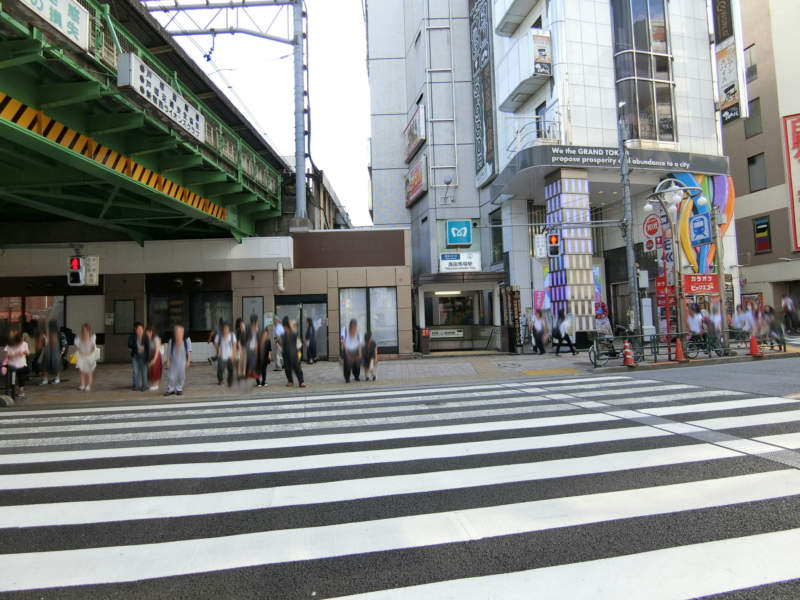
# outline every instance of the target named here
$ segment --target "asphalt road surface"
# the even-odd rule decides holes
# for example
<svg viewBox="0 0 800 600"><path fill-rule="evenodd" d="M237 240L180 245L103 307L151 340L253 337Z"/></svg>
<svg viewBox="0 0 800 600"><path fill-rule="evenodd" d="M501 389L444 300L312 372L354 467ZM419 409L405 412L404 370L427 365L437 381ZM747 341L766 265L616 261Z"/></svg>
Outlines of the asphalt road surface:
<svg viewBox="0 0 800 600"><path fill-rule="evenodd" d="M403 389L352 388L351 393L134 406L1 411L0 416L0 595L18 598L244 598L275 599L339 598L390 599L563 599L800 598L800 401L770 392L766 384L739 390L732 375L716 386L696 368L638 374Z"/></svg>

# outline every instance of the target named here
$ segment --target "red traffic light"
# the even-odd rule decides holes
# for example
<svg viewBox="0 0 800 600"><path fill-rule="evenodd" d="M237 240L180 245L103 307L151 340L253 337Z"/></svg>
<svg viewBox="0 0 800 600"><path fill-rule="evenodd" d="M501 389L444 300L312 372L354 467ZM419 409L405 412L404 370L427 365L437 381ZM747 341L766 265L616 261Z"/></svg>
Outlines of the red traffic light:
<svg viewBox="0 0 800 600"><path fill-rule="evenodd" d="M559 236L556 234L551 234L549 237L549 244L551 245L555 245L559 243Z"/></svg>
<svg viewBox="0 0 800 600"><path fill-rule="evenodd" d="M81 267L81 261L80 257L74 256L70 258L70 270L73 271L79 271Z"/></svg>

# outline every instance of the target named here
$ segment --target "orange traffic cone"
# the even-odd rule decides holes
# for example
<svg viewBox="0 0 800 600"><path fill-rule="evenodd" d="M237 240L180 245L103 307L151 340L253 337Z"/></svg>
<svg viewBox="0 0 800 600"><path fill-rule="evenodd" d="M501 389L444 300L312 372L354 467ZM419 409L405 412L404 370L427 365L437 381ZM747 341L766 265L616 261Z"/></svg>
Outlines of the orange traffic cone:
<svg viewBox="0 0 800 600"><path fill-rule="evenodd" d="M675 361L683 363L684 362L688 362L684 354L680 337L677 337L675 340L676 345L675 356Z"/></svg>
<svg viewBox="0 0 800 600"><path fill-rule="evenodd" d="M760 350L759 345L754 335L751 335L750 342L750 350L749 354L754 357L764 357Z"/></svg>
<svg viewBox="0 0 800 600"><path fill-rule="evenodd" d="M635 368L636 364L633 357L630 345L627 339L624 341L623 362L624 366L631 368Z"/></svg>

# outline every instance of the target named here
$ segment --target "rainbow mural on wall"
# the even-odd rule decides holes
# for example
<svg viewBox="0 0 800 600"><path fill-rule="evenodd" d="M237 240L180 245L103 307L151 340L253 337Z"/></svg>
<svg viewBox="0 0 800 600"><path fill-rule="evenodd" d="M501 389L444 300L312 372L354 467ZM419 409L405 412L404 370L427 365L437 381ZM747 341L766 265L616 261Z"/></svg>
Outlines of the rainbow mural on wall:
<svg viewBox="0 0 800 600"><path fill-rule="evenodd" d="M691 246L690 241L689 220L692 215L710 212L712 205L718 207L720 214L726 215L727 219L725 223L720 226L720 234L722 238L733 220L735 204L735 192L732 178L724 175L709 175L685 173L675 173L670 175L686 187L699 187L708 201L704 206L698 206L695 198L686 193L679 209L677 223L682 251L695 273L704 274L711 273L716 253L716 244L695 247Z"/></svg>

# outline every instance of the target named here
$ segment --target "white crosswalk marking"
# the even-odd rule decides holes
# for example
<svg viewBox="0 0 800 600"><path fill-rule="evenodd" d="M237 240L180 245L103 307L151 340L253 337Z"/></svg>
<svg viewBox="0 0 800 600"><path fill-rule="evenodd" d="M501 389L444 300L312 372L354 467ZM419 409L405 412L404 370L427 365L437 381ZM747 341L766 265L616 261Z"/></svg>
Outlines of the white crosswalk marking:
<svg viewBox="0 0 800 600"><path fill-rule="evenodd" d="M800 472L771 457L791 460L800 444L799 401L618 376L511 383L311 395L297 397L0 412L0 592L49 589L60 597L235 597L237 589L259 590L258 597L427 598L529 598L533 589L543 598L634 598L682 598L690 598L800 578L800 564L794 553L800 534L790 516L800 510Z"/></svg>

